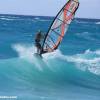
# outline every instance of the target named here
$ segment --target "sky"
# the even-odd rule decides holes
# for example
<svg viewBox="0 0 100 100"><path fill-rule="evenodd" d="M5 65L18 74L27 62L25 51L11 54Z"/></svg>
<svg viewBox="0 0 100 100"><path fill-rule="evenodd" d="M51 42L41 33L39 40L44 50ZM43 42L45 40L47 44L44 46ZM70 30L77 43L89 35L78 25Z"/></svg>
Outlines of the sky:
<svg viewBox="0 0 100 100"><path fill-rule="evenodd" d="M26 15L30 15L45 16L55 16L57 13L68 0L0 0L0 14L11 14ZM100 0L79 0L80 4L80 6L76 14L76 17L83 18L95 18L100 19Z"/></svg>

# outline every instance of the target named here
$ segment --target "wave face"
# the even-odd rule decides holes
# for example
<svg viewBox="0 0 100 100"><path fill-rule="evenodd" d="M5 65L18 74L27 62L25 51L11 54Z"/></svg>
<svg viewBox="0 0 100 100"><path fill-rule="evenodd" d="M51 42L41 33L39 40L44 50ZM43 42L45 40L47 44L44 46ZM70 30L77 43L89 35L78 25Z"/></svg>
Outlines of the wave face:
<svg viewBox="0 0 100 100"><path fill-rule="evenodd" d="M43 30L43 32L46 32L51 23L53 19L54 18L46 17L17 16L5 15L1 15L0 18L0 96L17 96L19 100L19 99L24 100L99 100L100 98L100 33L100 25L98 24L97 24L100 20L79 19L75 19L72 24L71 24L67 33L63 40L63 41L58 50L52 53L45 54L43 55L43 59L39 59L34 56L33 54L35 53L34 40L35 33L39 29Z"/></svg>

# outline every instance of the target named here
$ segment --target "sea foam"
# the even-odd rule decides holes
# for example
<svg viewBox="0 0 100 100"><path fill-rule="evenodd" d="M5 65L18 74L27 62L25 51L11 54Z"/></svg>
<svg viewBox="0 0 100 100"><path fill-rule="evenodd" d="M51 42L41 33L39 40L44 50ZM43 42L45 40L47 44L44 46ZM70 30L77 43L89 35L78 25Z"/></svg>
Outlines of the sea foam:
<svg viewBox="0 0 100 100"><path fill-rule="evenodd" d="M58 49L51 53L47 53L43 55L43 59L45 63L45 64L49 65L48 64L47 62L51 60L61 59L68 62L74 63L76 67L77 68L83 71L87 71L88 69L88 71L98 75L100 75L100 50L93 51L87 50L83 53L81 54L67 55L63 55L61 51ZM26 59L32 63L35 63L36 61L36 64L38 64L38 61L37 61L33 58L36 58L32 55L35 53L35 47L33 46L29 46L31 47L23 45L22 45L16 44L18 45L14 45L13 48L17 51L20 58L25 59ZM41 65L37 65L39 67L37 68L41 69Z"/></svg>

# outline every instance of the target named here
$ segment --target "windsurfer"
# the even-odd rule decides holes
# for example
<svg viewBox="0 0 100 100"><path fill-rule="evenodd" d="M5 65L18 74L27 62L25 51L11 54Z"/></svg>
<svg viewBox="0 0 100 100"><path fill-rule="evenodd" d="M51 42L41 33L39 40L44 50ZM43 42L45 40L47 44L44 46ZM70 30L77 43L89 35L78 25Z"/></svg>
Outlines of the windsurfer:
<svg viewBox="0 0 100 100"><path fill-rule="evenodd" d="M58 13L56 17L54 19L46 34L45 33L45 38L44 36L41 32L40 30L36 35L35 42L35 44L37 48L37 54L42 55L42 54L52 52L57 49L62 41L65 34L68 30L68 28L72 21L77 10L79 6L79 1L77 0L69 0Z"/></svg>
<svg viewBox="0 0 100 100"><path fill-rule="evenodd" d="M37 53L40 54L41 48L41 44L42 40L44 37L41 31L39 30L36 34L35 41L35 45L37 49Z"/></svg>

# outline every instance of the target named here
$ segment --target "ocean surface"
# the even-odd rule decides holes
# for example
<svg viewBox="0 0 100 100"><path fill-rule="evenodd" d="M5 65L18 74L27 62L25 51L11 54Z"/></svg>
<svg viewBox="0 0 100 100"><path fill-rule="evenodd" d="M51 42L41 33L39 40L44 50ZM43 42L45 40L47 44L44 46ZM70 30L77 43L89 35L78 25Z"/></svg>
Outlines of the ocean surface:
<svg viewBox="0 0 100 100"><path fill-rule="evenodd" d="M33 56L34 52L35 52L34 41L35 33L36 33L38 29L40 29L45 33L46 33L53 19L53 17L26 16L6 15L0 15L0 96L17 96L17 100L100 100L100 20L92 19L74 19L74 20L71 24L68 31L65 36L60 46L59 45L59 49L52 53L43 55L43 59L38 59Z"/></svg>

